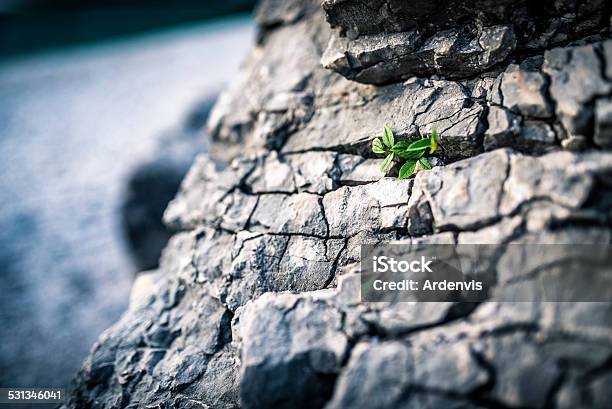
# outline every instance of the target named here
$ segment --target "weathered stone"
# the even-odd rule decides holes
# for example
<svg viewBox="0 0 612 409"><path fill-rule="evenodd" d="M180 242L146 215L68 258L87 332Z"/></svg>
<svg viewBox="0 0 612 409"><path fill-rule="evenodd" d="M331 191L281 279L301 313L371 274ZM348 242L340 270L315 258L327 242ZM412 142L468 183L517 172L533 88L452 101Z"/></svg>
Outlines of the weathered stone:
<svg viewBox="0 0 612 409"><path fill-rule="evenodd" d="M598 99L595 104L595 124L594 143L599 146L605 148L612 148L612 99Z"/></svg>
<svg viewBox="0 0 612 409"><path fill-rule="evenodd" d="M445 157L453 160L474 155L482 151L482 136L483 128L482 121L484 114L484 109L480 104L469 97L464 88L455 83L442 82L434 84L436 93L435 98L429 107L417 117L415 123L421 135L430 135L434 128L440 133L440 148Z"/></svg>
<svg viewBox="0 0 612 409"><path fill-rule="evenodd" d="M531 70L524 64L518 65L512 64L507 68L502 77L501 87L501 91L503 95L503 104L510 109L525 116L536 118L548 118L552 116L552 108L546 96L547 90L547 83L544 75L536 70Z"/></svg>
<svg viewBox="0 0 612 409"><path fill-rule="evenodd" d="M421 40L407 60L427 48L427 60L456 73L500 60L489 72L461 81L419 77L382 87L351 82L318 64L332 34L318 3L267 2L263 6L262 35L241 76L219 101L210 123L216 145L229 153L232 140L248 156L220 170L205 158L197 161L165 218L184 231L175 235L164 254L159 271L137 281L132 306L120 323L103 336L80 373L68 407L166 406L171 407L347 407L412 408L545 407L563 403L577 407L611 401L607 380L612 332L610 303L362 303L360 293L360 246L395 241L417 245L498 243L483 278L502 286L546 284L535 275L522 274L538 263L511 264L506 243L610 243L612 212L612 156L604 152L556 152L534 157L552 147L600 141L607 119L600 105L610 98L607 79L609 47L604 31L589 39L576 34L599 30L602 2L554 1L532 10L524 1L474 6L474 1L432 3L389 1L328 0L323 3L331 22L341 29L332 37L359 55L361 66L346 56L333 57L346 68L389 81L406 74L392 64L393 53L414 46L402 41L418 28ZM371 153L371 143L386 123L394 132L396 140L430 135L434 127L441 133L439 150L431 161L440 166L405 180L383 177L378 168L382 157ZM575 45L547 53L543 77L540 67L543 47L576 41ZM505 57L509 29L516 34L516 48ZM580 134L567 126L590 114ZM508 68L505 59L534 55L519 65ZM594 400L576 400L586 390ZM550 261L559 261L556 252L549 252ZM545 86L549 76L552 101ZM568 105L558 104L568 95Z"/></svg>
<svg viewBox="0 0 612 409"><path fill-rule="evenodd" d="M346 369L340 376L336 390L328 408L343 408L347 407L360 408L372 407L383 408L404 407L409 401L412 389L425 390L433 389L447 393L465 394L485 383L488 377L485 372L474 360L465 344L435 346L430 348L422 346L411 348L399 342L387 342L379 344L358 344L353 350ZM438 383L441 378L445 379L446 383Z"/></svg>
<svg viewBox="0 0 612 409"><path fill-rule="evenodd" d="M561 146L566 149L572 151L581 151L588 147L588 142L586 137L582 135L569 135L561 141Z"/></svg>
<svg viewBox="0 0 612 409"><path fill-rule="evenodd" d="M273 194L260 195L257 206L250 219L250 228L258 231L297 234L315 235L321 237L326 237L328 233L320 197L316 195L308 193L300 193L295 195Z"/></svg>
<svg viewBox="0 0 612 409"><path fill-rule="evenodd" d="M495 24L501 21L510 21L520 26L523 22L538 20L553 27L544 27L525 33L529 42L529 37L536 38L542 36L548 41L554 40L554 35L560 35L566 31L576 31L593 29L589 24L605 25L595 13L601 12L602 6L601 2L583 2L577 4L573 1L556 2L545 1L547 8L535 10L528 7L529 3L525 1L510 1L506 0L490 3L468 0L449 2L444 1L434 4L420 2L410 3L394 0L379 0L365 4L357 0L325 0L322 6L332 27L340 27L349 37L380 32L388 33L405 31L418 27L425 31L440 30L459 25L466 21L472 21L477 18L485 25ZM590 23L583 26L572 25L573 22L586 20ZM557 21L560 16L564 17L563 22ZM557 31L547 35L546 30Z"/></svg>
<svg viewBox="0 0 612 409"><path fill-rule="evenodd" d="M307 14L315 11L317 6L316 2L308 1L284 0L263 0L259 2L255 11L255 19L261 32L259 34L259 40L262 41L267 31L274 29L281 25L290 24L294 23Z"/></svg>
<svg viewBox="0 0 612 409"><path fill-rule="evenodd" d="M251 172L245 182L246 185L250 187L250 191L255 194L264 193L276 193L281 192L288 193L292 193L296 191L293 171L291 167L283 158L281 161L275 151L266 157L262 166L257 168Z"/></svg>
<svg viewBox="0 0 612 409"><path fill-rule="evenodd" d="M337 38L332 38L322 61L324 66L359 82L378 84L401 81L414 75L425 75L440 74L450 78L462 78L475 75L503 61L515 51L540 49L567 40L577 33L588 32L596 27L605 27L605 23L597 16L604 12L602 2L592 1L577 7L574 3L560 6L558 2L548 1L546 7L535 10L526 1L486 3L476 1L442 2L431 4L379 0L370 5L356 0L325 0L322 6L332 27L339 27Z"/></svg>
<svg viewBox="0 0 612 409"><path fill-rule="evenodd" d="M225 209L220 221L220 226L225 229L232 231L238 231L246 228L248 222L258 202L258 196L246 194L239 190L235 190L223 199L222 203Z"/></svg>
<svg viewBox="0 0 612 409"><path fill-rule="evenodd" d="M548 197L554 202L570 208L578 208L585 202L590 192L593 183L592 176L587 173L576 173L573 167L577 166L574 156L566 152L548 154L545 160L524 156L516 155L510 156L507 178L503 186L503 198L499 203L499 211L503 214L510 214L514 212L521 206L536 198Z"/></svg>
<svg viewBox="0 0 612 409"><path fill-rule="evenodd" d="M508 26L494 26L472 31L459 29L439 32L424 40L416 30L389 34L383 33L361 36L353 41L343 37L332 37L320 63L326 68L334 70L349 79L364 83L381 84L400 81L411 77L438 74L449 78L466 77L483 71L504 60L513 49L515 42L514 32Z"/></svg>
<svg viewBox="0 0 612 409"><path fill-rule="evenodd" d="M341 173L340 182L343 185L354 185L378 181L383 176L380 167L382 160L366 159L357 155L340 154L337 160L339 169Z"/></svg>
<svg viewBox="0 0 612 409"><path fill-rule="evenodd" d="M415 53L421 40L419 34L415 31L396 33L390 35L380 34L361 37L357 40L351 41L345 38L333 36L322 56L321 63L324 67L335 71L350 79L354 79L360 82L382 84L410 77L409 66L419 67L419 57ZM398 78L397 69L406 71L402 77Z"/></svg>
<svg viewBox="0 0 612 409"><path fill-rule="evenodd" d="M602 42L602 49L604 60L605 75L607 79L612 81L612 42L608 41ZM612 22L612 15L611 20Z"/></svg>
<svg viewBox="0 0 612 409"><path fill-rule="evenodd" d="M298 291L310 291L325 288L334 277L334 267L345 244L344 239L335 239L323 240L309 237L295 236L289 240L280 268L278 277L271 277L272 284L278 281L281 285L274 285L274 288Z"/></svg>
<svg viewBox="0 0 612 409"><path fill-rule="evenodd" d="M509 166L509 159L507 151L500 150L484 154L465 162L461 161L443 168L436 168L430 171L417 174L408 206L410 210L419 206L426 201L430 206L434 230L465 229L478 225L489 223L499 217L498 207L502 196L501 188L504 183ZM486 179L479 177L484 174L488 175Z"/></svg>
<svg viewBox="0 0 612 409"><path fill-rule="evenodd" d="M435 302L417 302L415 303L407 303L385 304L379 308L374 307L369 311L362 314L362 318L371 328L375 328L377 333L389 337L399 336L429 325L434 325L445 320L453 303Z"/></svg>
<svg viewBox="0 0 612 409"><path fill-rule="evenodd" d="M301 92L305 82L318 67L320 56L318 49L329 39L329 29L317 11L313 16L269 33L264 44L265 52L252 53L247 61L249 69L244 71L219 98L210 115L208 125L214 141L222 142L226 150L229 143L245 143L245 136L256 128L258 135L254 140L248 138L248 143L277 147L282 143L294 127L298 125L289 123L291 117L300 120L308 117L308 106L309 96ZM263 121L265 126L254 126L254 117L257 122ZM269 110L260 116L263 106L268 106ZM303 38L310 38L314 41L303 42ZM320 39L321 44L317 44L318 37L325 37Z"/></svg>
<svg viewBox="0 0 612 409"><path fill-rule="evenodd" d="M164 214L164 221L171 226L178 229L189 229L204 224L217 224L221 215L227 210L227 206L234 202L230 199L224 201L229 193L238 186L255 165L255 159L236 159L232 164L222 171L217 171L212 161L206 155L200 155L184 180L177 196L168 206Z"/></svg>
<svg viewBox="0 0 612 409"><path fill-rule="evenodd" d="M368 185L351 187L344 187L327 194L323 199L323 204L331 236L349 237L363 230L385 230L400 229L405 226L409 189L412 181L384 178L379 181Z"/></svg>
<svg viewBox="0 0 612 409"><path fill-rule="evenodd" d="M288 162L294 170L295 182L299 191L318 194L324 194L336 187L339 170L335 167L335 163L337 154L333 152L306 152L301 154L289 155L286 157Z"/></svg>
<svg viewBox="0 0 612 409"><path fill-rule="evenodd" d="M610 167L609 158L605 156L593 158L595 162L587 170L586 163L567 152L552 153L540 159L521 155L502 150L497 150L477 157L471 160L458 162L444 168L436 168L431 171L420 173L416 176L408 205L412 226L431 225L434 231L470 229L475 226L483 226L494 222L505 216L513 215L523 207L535 201L547 200L571 210L576 210L583 206L592 191L594 174L605 174ZM488 175L485 182L479 177L484 174Z"/></svg>
<svg viewBox="0 0 612 409"><path fill-rule="evenodd" d="M556 382L559 375L559 369L555 362L540 353L540 349L523 336L518 335L496 338L489 341L483 351L486 360L494 369L497 376L492 395L495 400L509 406L522 405L532 407L544 407L548 395ZM521 356L520 362L517 362L516 356Z"/></svg>
<svg viewBox="0 0 612 409"><path fill-rule="evenodd" d="M232 257L230 269L224 270L224 276L217 286L220 298L227 304L229 309L233 310L246 303L253 298L268 291L281 291L288 288L276 288L270 283L274 278L278 284L280 279L273 276L278 273L283 255L287 248L290 238L286 236L262 235L248 235L239 241Z"/></svg>
<svg viewBox="0 0 612 409"><path fill-rule="evenodd" d="M519 151L529 153L543 153L554 148L556 146L556 137L555 133L550 125L544 122L538 121L525 121L519 128L516 123L519 120L515 117L510 117L511 124L509 128L504 131L486 134L485 139L485 150L491 150L500 147L511 147ZM504 114L502 114L502 119L498 122L498 118L496 113L494 113L495 117L493 120L496 127L502 127L509 117L503 118Z"/></svg>
<svg viewBox="0 0 612 409"><path fill-rule="evenodd" d="M418 114L426 110L436 96L437 90L431 84L421 81L378 88L351 85L342 79L336 79L337 83L335 87L327 87L322 90L322 97L327 103L318 105L315 113L307 125L290 136L282 150L286 153L314 150L340 150L353 153L364 153L370 150L372 138L380 134L383 124L389 125L398 136L407 136L414 133L415 128L412 124ZM348 87L354 88L348 100L344 95ZM438 87L442 87L446 84L442 83Z"/></svg>
<svg viewBox="0 0 612 409"><path fill-rule="evenodd" d="M520 146L523 144L518 144L517 149L532 153L541 153L554 146L555 146L556 138L555 133L550 125L544 122L536 121L525 121L521 129L520 137L526 146Z"/></svg>
<svg viewBox="0 0 612 409"><path fill-rule="evenodd" d="M485 132L483 145L485 151L492 150L501 147L513 146L520 132L521 126L520 128L521 121L519 116L501 107L495 106L491 106L487 115L488 127Z"/></svg>
<svg viewBox="0 0 612 409"><path fill-rule="evenodd" d="M253 136L252 142L257 146L263 146L270 149L280 149L283 145L286 139L287 135L299 128L301 124L307 122L313 114L313 98L311 94L300 92L275 93L265 104L263 108L258 115L259 126Z"/></svg>
<svg viewBox="0 0 612 409"><path fill-rule="evenodd" d="M241 360L240 382L241 388L241 404L247 408L259 408L280 407L284 408L307 407L322 407L332 392L330 380L335 378L339 371L348 346L348 341L342 330L342 317L340 313L324 304L286 294L278 296L270 295L261 297L253 303L247 305L239 316L240 330L243 346Z"/></svg>
<svg viewBox="0 0 612 409"><path fill-rule="evenodd" d="M398 234L393 231L381 233L377 232L376 233L368 230L364 230L359 232L353 236L348 238L347 243L346 250L342 255L339 261L339 266L349 265L360 262L361 256L361 246L369 244L378 244L397 239Z"/></svg>
<svg viewBox="0 0 612 409"><path fill-rule="evenodd" d="M601 62L593 45L588 45L574 48L557 48L546 52L543 70L549 75L551 83L550 88L551 97L555 100L557 116L569 134L583 136L589 134L593 116L592 102L594 98L608 94L612 89L612 84L602 78Z"/></svg>

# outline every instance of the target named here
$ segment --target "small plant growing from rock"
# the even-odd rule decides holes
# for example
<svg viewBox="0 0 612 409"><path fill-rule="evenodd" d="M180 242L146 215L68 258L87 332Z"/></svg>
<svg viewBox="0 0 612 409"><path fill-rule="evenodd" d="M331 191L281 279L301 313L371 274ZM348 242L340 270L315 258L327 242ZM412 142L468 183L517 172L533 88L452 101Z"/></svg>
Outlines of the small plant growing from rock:
<svg viewBox="0 0 612 409"><path fill-rule="evenodd" d="M377 154L385 154L386 156L380 168L383 173L387 173L396 157L406 161L400 168L398 178L405 179L414 174L418 164L425 169L431 169L432 165L425 155L432 155L437 149L439 137L437 131L433 128L431 137L427 138L410 137L408 141L396 141L392 131L389 127L385 125L383 131L382 137L375 138L372 143L372 151Z"/></svg>

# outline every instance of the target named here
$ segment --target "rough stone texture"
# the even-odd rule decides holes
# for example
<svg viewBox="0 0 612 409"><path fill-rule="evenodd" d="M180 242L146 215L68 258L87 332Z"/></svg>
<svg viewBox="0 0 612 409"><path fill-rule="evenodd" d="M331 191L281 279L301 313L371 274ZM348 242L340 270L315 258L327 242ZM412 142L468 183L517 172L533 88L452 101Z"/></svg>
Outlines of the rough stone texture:
<svg viewBox="0 0 612 409"><path fill-rule="evenodd" d="M203 155L194 164L179 194L166 211L166 220L181 230L167 247L159 271L151 275L148 285L137 286L131 310L99 340L75 382L68 407L160 406L165 407L326 408L476 408L605 407L612 398L610 382L612 347L612 303L498 303L497 293L484 303L360 303L359 277L360 245L395 240L407 243L498 243L491 277L503 286L534 280L513 272L504 259L507 243L609 243L612 236L612 153L593 149L586 152L563 151L561 147L576 147L580 135L585 150L603 142L607 129L606 98L610 98L610 41L596 40L544 52L541 48L581 31L594 17L586 12L560 20L547 41L533 44L530 58L460 82L427 77L379 87L351 82L318 64L332 33L320 8L304 6L297 15L289 2L267 2L269 16L280 12L249 59L240 78L221 96L210 121L214 142L226 146L235 140L244 153L219 170ZM376 173L380 160L368 150L371 140L386 122L400 139L412 134L429 135L434 127L441 132L441 151L434 170L418 172L413 179L399 180ZM346 34L380 35L376 21L358 21L363 2L325 1L329 20L354 25ZM379 2L382 11L391 3L421 19L433 13L426 2ZM384 18L395 33L409 30L393 14ZM557 1L552 9L569 13L575 3ZM464 6L474 2L459 2L457 16L473 15ZM500 10L516 10L507 2L500 2ZM342 9L355 6L354 17Z"/></svg>
<svg viewBox="0 0 612 409"><path fill-rule="evenodd" d="M333 35L322 58L322 64L348 78L363 83L381 84L400 81L415 75L420 76L438 74L450 78L465 78L485 71L515 54L540 50L601 30L609 31L609 10L602 1L594 0L583 2L546 0L536 5L527 1L498 1L474 0L423 2L404 2L396 0L379 0L372 2L353 0L325 0L322 6L332 27L338 27L337 33ZM528 82L539 82L538 78L529 78Z"/></svg>
<svg viewBox="0 0 612 409"><path fill-rule="evenodd" d="M608 65L609 61L604 62L598 54L598 50L601 45L594 46L584 46L573 48L559 48L549 51L545 54L544 71L551 78L550 93L555 102L557 116L570 135L585 136L592 132L593 112L593 102L595 98L609 94L612 86L606 78L602 76L604 63Z"/></svg>
<svg viewBox="0 0 612 409"><path fill-rule="evenodd" d="M612 100L608 98L606 99L598 99L595 104L595 124L594 143L599 146L605 148L612 148Z"/></svg>
<svg viewBox="0 0 612 409"><path fill-rule="evenodd" d="M546 97L547 87L546 77L535 67L529 65L530 60L526 60L521 66L513 64L508 67L502 76L500 92L501 91L503 95L503 101L505 106L516 112L532 118L548 118L552 116L552 112L550 103Z"/></svg>
<svg viewBox="0 0 612 409"><path fill-rule="evenodd" d="M440 74L450 78L460 78L472 76L489 68L506 59L515 46L516 40L513 30L504 24L480 29L467 30L463 28L453 29L438 32L430 37L423 39L418 31L364 35L354 39L332 37L322 58L321 62L326 68L334 70L349 79L364 83L381 84L400 81L415 75L420 76Z"/></svg>

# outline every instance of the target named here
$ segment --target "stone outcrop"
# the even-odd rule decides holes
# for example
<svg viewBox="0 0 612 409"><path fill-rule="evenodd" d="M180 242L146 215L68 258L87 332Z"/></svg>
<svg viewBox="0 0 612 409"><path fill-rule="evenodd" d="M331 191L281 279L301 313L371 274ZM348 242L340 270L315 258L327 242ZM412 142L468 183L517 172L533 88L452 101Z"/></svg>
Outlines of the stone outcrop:
<svg viewBox="0 0 612 409"><path fill-rule="evenodd" d="M411 28L405 21L428 22L432 14L427 3L381 2L372 19L361 19L364 2L325 1L322 9L309 3L264 1L260 7L261 41L249 58L240 78L220 97L209 124L218 147L238 143L241 153L220 170L205 154L199 157L164 216L167 223L180 231L166 248L159 270L139 276L128 313L101 337L77 378L67 407L370 408L455 408L511 407L605 408L611 400L612 310L611 303L503 303L493 298L485 303L360 303L359 274L360 244L395 240L407 243L489 243L499 245L496 257L503 258L508 243L609 243L612 237L612 153L599 149L609 146L612 45L602 34L585 42L571 43L582 32L577 21L600 21L602 3L593 3L596 12L546 20L559 28L552 33L535 31L527 39L513 26L516 45L536 44L525 59L507 44L499 46L505 54L496 70L459 80L419 77L383 86L361 85L319 65L333 32L325 20L342 27L350 48L364 35L381 35L382 41L410 48L410 40L397 38ZM370 141L386 123L402 138L412 134L429 135L435 127L441 134L439 165L408 180L382 177L377 168L381 161L369 152ZM466 0L444 20L450 29L461 26L474 10ZM525 3L496 2L509 13ZM501 268L490 273L502 284L509 276ZM458 71L473 63L469 59L454 61ZM443 17L450 2L441 2L437 15ZM535 276L513 277L513 282L536 280ZM372 73L382 82L390 82L385 73ZM555 2L558 11L575 3ZM561 41L563 48L547 48ZM393 54L379 54L387 62Z"/></svg>
<svg viewBox="0 0 612 409"><path fill-rule="evenodd" d="M464 78L481 73L505 61L511 56L537 52L572 40L609 29L609 9L603 1L595 0L582 2L545 0L538 3L508 0L498 1L475 0L416 2L407 2L395 0L382 0L366 2L358 0L325 0L322 5L328 21L337 31L332 37L322 58L322 64L348 78L364 83L381 84L403 80L415 75L440 75L450 78Z"/></svg>

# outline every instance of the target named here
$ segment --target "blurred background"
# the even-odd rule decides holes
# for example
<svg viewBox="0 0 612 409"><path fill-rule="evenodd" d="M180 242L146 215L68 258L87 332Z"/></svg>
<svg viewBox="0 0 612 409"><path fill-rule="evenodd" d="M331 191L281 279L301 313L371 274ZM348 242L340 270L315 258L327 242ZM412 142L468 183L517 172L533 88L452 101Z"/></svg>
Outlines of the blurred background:
<svg viewBox="0 0 612 409"><path fill-rule="evenodd" d="M137 271L155 268L160 253L170 234L161 223L162 210L174 195L195 154L206 150L205 121L219 91L235 76L255 37L250 15L254 2L249 0L93 0L0 0L0 387L67 387L98 335L119 318L127 304L130 286Z"/></svg>

